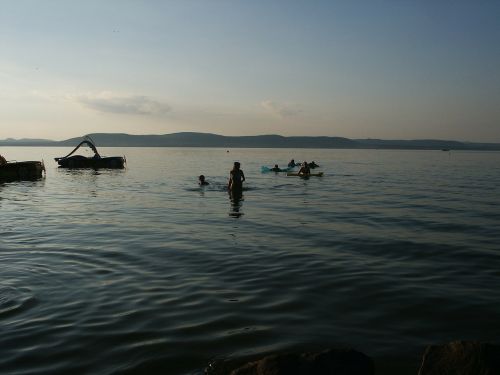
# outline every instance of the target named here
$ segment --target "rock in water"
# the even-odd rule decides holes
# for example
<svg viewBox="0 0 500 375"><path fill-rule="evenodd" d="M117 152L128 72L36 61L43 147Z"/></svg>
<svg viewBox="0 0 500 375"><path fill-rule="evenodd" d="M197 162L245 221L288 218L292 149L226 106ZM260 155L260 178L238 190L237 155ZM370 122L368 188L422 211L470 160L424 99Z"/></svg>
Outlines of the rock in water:
<svg viewBox="0 0 500 375"><path fill-rule="evenodd" d="M374 369L373 361L363 353L350 349L329 349L324 351L315 353L288 354L268 356L256 361L248 363L232 371L230 375L308 375L312 374L317 375L374 375Z"/></svg>
<svg viewBox="0 0 500 375"><path fill-rule="evenodd" d="M444 345L436 346L428 346L423 356L422 362L418 375L495 375L500 374L500 346L491 344L474 341L456 341Z"/></svg>

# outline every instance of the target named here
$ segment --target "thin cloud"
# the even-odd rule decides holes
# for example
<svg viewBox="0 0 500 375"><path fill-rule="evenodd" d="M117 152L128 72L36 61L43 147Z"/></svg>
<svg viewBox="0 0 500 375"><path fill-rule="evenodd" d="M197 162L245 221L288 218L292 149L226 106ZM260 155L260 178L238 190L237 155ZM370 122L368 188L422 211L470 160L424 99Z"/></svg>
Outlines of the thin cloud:
<svg viewBox="0 0 500 375"><path fill-rule="evenodd" d="M293 106L287 104L281 103L276 102L271 100L267 100L262 102L261 101L261 106L267 111L277 117L282 119L292 117L297 115L301 113L302 111Z"/></svg>
<svg viewBox="0 0 500 375"><path fill-rule="evenodd" d="M145 96L130 95L126 96L115 95L111 93L101 93L97 95L81 95L72 98L72 99L88 108L97 111L107 113L122 114L145 115L161 115L170 111L171 109L169 105L155 100L149 97Z"/></svg>

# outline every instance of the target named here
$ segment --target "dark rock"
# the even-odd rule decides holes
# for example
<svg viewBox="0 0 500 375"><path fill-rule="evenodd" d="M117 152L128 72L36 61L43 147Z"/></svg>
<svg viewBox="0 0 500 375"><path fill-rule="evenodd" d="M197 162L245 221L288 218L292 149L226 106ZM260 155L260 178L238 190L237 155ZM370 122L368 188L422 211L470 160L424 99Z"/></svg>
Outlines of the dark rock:
<svg viewBox="0 0 500 375"><path fill-rule="evenodd" d="M260 360L248 363L232 371L230 375L307 375L311 374L318 375L374 375L374 366L372 360L364 354L351 349L329 349L324 351L315 353L287 354L267 356Z"/></svg>
<svg viewBox="0 0 500 375"><path fill-rule="evenodd" d="M418 374L421 375L496 375L500 374L500 346L491 344L474 341L456 341L444 345L436 346L428 346L423 356L421 367Z"/></svg>

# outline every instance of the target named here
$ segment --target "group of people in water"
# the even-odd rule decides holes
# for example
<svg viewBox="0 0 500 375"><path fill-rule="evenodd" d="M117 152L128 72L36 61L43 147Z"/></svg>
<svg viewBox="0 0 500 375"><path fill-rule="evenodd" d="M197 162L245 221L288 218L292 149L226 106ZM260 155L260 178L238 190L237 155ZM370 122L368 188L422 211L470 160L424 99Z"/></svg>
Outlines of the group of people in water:
<svg viewBox="0 0 500 375"><path fill-rule="evenodd" d="M296 166L300 166L301 167L297 174L300 175L308 175L311 173L311 169L313 169L319 167L319 165L315 163L315 161L310 162L309 164L306 160L302 163L296 163L293 158L288 164L288 168L292 168ZM269 171L280 172L288 171L288 169L281 169L277 163L272 169L271 167Z"/></svg>
<svg viewBox="0 0 500 375"><path fill-rule="evenodd" d="M309 166L309 168L313 169L319 167L319 165L314 161L310 161L312 162L308 163L305 161L302 163L296 163L294 159L290 159L292 160L288 163L288 166L289 168L297 166Z"/></svg>
<svg viewBox="0 0 500 375"><path fill-rule="evenodd" d="M245 176L241 166L240 162L234 162L233 168L230 172L228 184L228 189L230 192L235 191L242 191L243 187L243 183L245 180ZM305 161L301 164L302 163L295 163L293 158L288 164L289 168L297 166L301 165L301 167L297 174L301 176L307 176L311 174L311 169L315 168L320 166L314 162L309 163ZM204 175L199 175L199 185L202 186L209 185ZM279 172L286 171L279 168L277 163L274 167L269 170Z"/></svg>

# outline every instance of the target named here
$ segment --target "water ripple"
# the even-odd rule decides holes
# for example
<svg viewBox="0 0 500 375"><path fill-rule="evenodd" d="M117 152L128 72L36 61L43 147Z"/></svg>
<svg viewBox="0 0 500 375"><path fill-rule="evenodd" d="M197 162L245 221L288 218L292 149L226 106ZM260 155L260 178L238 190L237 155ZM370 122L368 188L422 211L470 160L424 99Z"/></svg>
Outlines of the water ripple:
<svg viewBox="0 0 500 375"><path fill-rule="evenodd" d="M29 288L19 288L12 286L4 286L0 285L0 320L2 320L17 314L21 314L26 311L30 309L35 307L37 303L36 299Z"/></svg>

